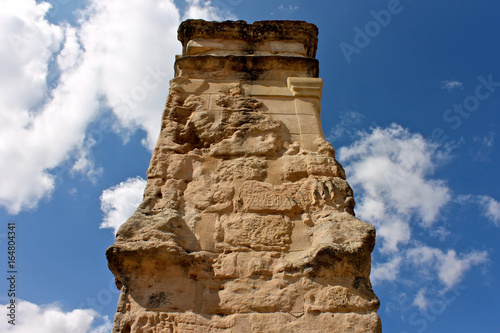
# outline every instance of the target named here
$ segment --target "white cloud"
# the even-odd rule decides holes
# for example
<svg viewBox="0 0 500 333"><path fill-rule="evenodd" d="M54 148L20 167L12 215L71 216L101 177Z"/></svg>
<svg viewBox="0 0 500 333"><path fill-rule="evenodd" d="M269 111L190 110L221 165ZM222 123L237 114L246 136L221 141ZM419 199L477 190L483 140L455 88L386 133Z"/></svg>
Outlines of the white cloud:
<svg viewBox="0 0 500 333"><path fill-rule="evenodd" d="M430 234L434 237L436 237L440 239L441 241L445 241L446 238L451 235L451 232L443 227L441 225L440 227L434 228L431 231L430 229Z"/></svg>
<svg viewBox="0 0 500 333"><path fill-rule="evenodd" d="M418 246L407 251L407 258L410 262L423 269L435 271L437 274L441 283L448 289L449 289L456 285L462 278L465 272L469 270L474 265L486 262L488 258L488 255L486 251L481 252L473 251L467 254L457 255L456 250L448 250L446 253L440 249L426 246Z"/></svg>
<svg viewBox="0 0 500 333"><path fill-rule="evenodd" d="M397 251L400 244L407 244L411 236L410 220L415 219L422 227L429 227L435 222L441 209L450 201L450 191L443 180L432 179L431 176L437 164L442 163L445 157L438 152L438 146L427 141L419 134L413 134L400 126L394 124L387 129L377 128L373 129L372 133L360 133L360 139L348 147L342 147L339 151L339 158L344 165L351 185L356 189L357 199L356 213L362 218L372 223L377 227L379 236L382 240L382 250L386 252Z"/></svg>
<svg viewBox="0 0 500 333"><path fill-rule="evenodd" d="M2 46L0 50L0 116L0 180L2 184L0 188L0 205L4 206L10 213L16 213L22 208L34 208L39 200L52 191L54 185L53 177L46 172L47 168L55 167L54 156L46 156L47 142L37 126L37 118L36 108L48 95L49 89L47 85L48 64L53 53L59 49L63 40L63 29L47 22L43 17L50 7L47 3L36 4L35 0L13 0L0 2L0 39Z"/></svg>
<svg viewBox="0 0 500 333"><path fill-rule="evenodd" d="M378 262L374 263L370 276L371 282L375 285L383 281L395 281L400 273L401 267L403 262L403 258L398 255L394 255L388 262L382 263Z"/></svg>
<svg viewBox="0 0 500 333"><path fill-rule="evenodd" d="M383 252L392 251L397 252L399 244L406 244L410 241L411 237L411 230L409 220L405 220L393 215L389 214L388 217L390 219L381 223L377 223L377 236L383 239L384 242L381 251Z"/></svg>
<svg viewBox="0 0 500 333"><path fill-rule="evenodd" d="M485 162L491 163L492 159L495 155L495 150L493 149L495 142L496 131L490 131L481 137L473 137L473 145L470 149L471 154L474 161L478 161L482 163L487 163Z"/></svg>
<svg viewBox="0 0 500 333"><path fill-rule="evenodd" d="M290 4L287 6L283 4L282 4L277 8L281 11L289 12L293 12L299 9L299 6Z"/></svg>
<svg viewBox="0 0 500 333"><path fill-rule="evenodd" d="M458 284L472 267L487 262L488 252L472 251L463 254L453 249L443 250L439 248L422 245L426 235L443 240L451 233L438 224L444 208L451 200L451 191L444 180L432 178L437 166L449 161L447 149L426 140L419 134L412 133L398 125L394 124L387 128L374 128L371 133L360 133L359 139L348 147L343 147L338 150L339 161L344 165L349 183L353 186L357 204L356 213L360 218L375 225L377 232L377 244L371 277L372 283L376 285L386 282L403 285L406 291L418 288L412 305L422 308L426 307L426 293L448 290ZM484 206L491 206L491 216L495 216L496 201L484 200Z"/></svg>
<svg viewBox="0 0 500 333"><path fill-rule="evenodd" d="M494 198L487 196L480 196L480 203L484 210L483 213L487 218L494 222L496 226L500 227L500 202L496 201Z"/></svg>
<svg viewBox="0 0 500 333"><path fill-rule="evenodd" d="M353 137L353 130L355 126L359 124L364 116L360 113L353 111L344 111L340 113L340 122L336 126L332 128L327 136L327 140L333 142L338 139L345 136Z"/></svg>
<svg viewBox="0 0 500 333"><path fill-rule="evenodd" d="M173 76L172 64L176 55L182 50L180 44L176 39L176 31L180 21L180 14L172 1L137 0L119 1L113 0L99 1L93 0L84 12L79 31L80 42L85 49L86 62L95 66L99 74L96 82L100 95L105 97L107 105L111 107L122 128L132 131L141 128L148 134L144 143L148 148L152 148L159 132L161 114L168 89L168 82Z"/></svg>
<svg viewBox="0 0 500 333"><path fill-rule="evenodd" d="M22 210L35 208L42 198L48 198L54 188L54 167L81 172L92 178L98 174L93 165L86 133L89 124L96 120L107 105L118 119L116 130L125 135L140 128L147 134L143 145L152 150L159 131L161 114L168 90L168 82L173 76L173 60L182 48L175 35L182 16L172 0L90 0L80 15L78 26L71 26L67 23L56 25L50 23L44 18L51 5L45 2L37 3L33 0L5 0L0 3L0 40L3 46L0 50L0 167L0 204L13 215ZM219 18L218 9L207 2L192 1L186 15L192 13L204 18Z"/></svg>
<svg viewBox="0 0 500 333"><path fill-rule="evenodd" d="M107 333L111 331L112 325L107 316L101 316L93 310L89 309L76 309L70 312L66 312L56 305L44 305L40 306L26 301L18 300L16 304L16 320L14 326L8 323L9 316L0 321L0 331L5 332L28 333L102 333ZM8 304L0 306L2 309L6 309Z"/></svg>
<svg viewBox="0 0 500 333"><path fill-rule="evenodd" d="M496 137L496 132L492 131L489 131L488 134L482 137L475 137L473 138L474 142L476 142L486 147L490 147L489 148L493 147L494 143L495 135Z"/></svg>
<svg viewBox="0 0 500 333"><path fill-rule="evenodd" d="M118 229L134 212L142 201L144 189L146 185L146 181L140 177L130 178L111 188L104 190L100 198L101 202L101 209L105 215L99 228L112 228L116 234Z"/></svg>
<svg viewBox="0 0 500 333"><path fill-rule="evenodd" d="M420 289L416 296L414 301L413 304L422 310L426 310L429 304L429 300L427 299L425 295L426 294L426 290L427 289L424 288Z"/></svg>
<svg viewBox="0 0 500 333"><path fill-rule="evenodd" d="M445 80L441 82L441 88L450 91L454 90L452 89L461 88L463 84L463 83L458 81L452 80Z"/></svg>
<svg viewBox="0 0 500 333"><path fill-rule="evenodd" d="M74 174L78 173L87 176L89 180L95 183L97 179L97 177L101 175L103 171L103 169L99 167L96 168L92 159L91 154L91 149L96 143L95 139L91 138L87 138L81 148L76 152L75 161L71 169L71 173Z"/></svg>
<svg viewBox="0 0 500 333"><path fill-rule="evenodd" d="M500 202L489 196L483 195L461 195L457 197L457 202L460 204L478 204L482 215L492 222L497 226L500 227Z"/></svg>
<svg viewBox="0 0 500 333"><path fill-rule="evenodd" d="M2 102L1 123L3 129L13 125L19 125L19 121L25 122L29 120L28 110L32 109L47 96L48 88L46 81L48 63L53 53L59 50L64 36L63 28L49 23L43 18L51 6L47 3L36 4L35 0L5 0L0 3L0 39L2 43L0 50L0 58L2 65L0 69L0 81ZM22 112L23 117L14 117L13 112ZM9 114L6 109L13 111Z"/></svg>
<svg viewBox="0 0 500 333"><path fill-rule="evenodd" d="M186 0L189 6L185 13L184 12L183 20L190 18L193 19L218 20L227 19L235 19L236 17L230 13L230 8L223 8L222 12L220 12L212 5L211 1L203 0Z"/></svg>
<svg viewBox="0 0 500 333"><path fill-rule="evenodd" d="M486 251L479 252L475 251L468 254L462 256L462 258L459 258L454 250L449 250L445 255L441 255L439 259L439 266L438 270L441 281L447 288L451 288L460 282L465 272L469 270L473 265L478 265L478 264L486 262L488 258L488 255Z"/></svg>

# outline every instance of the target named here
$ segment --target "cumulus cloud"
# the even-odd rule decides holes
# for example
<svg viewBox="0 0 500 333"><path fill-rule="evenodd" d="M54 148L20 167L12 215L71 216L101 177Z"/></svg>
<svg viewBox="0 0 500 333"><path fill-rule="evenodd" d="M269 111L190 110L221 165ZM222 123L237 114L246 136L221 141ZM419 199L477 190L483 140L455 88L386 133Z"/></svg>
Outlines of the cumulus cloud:
<svg viewBox="0 0 500 333"><path fill-rule="evenodd" d="M461 279L464 273L474 265L478 265L487 261L488 255L486 251L479 252L477 251L473 251L467 254L457 255L456 250L449 250L445 252L440 249L424 246L418 246L407 251L407 259L418 267L425 270L431 270L436 272L441 283L448 289L449 289L456 285Z"/></svg>
<svg viewBox="0 0 500 333"><path fill-rule="evenodd" d="M176 30L180 21L180 14L173 1L147 1L131 0L125 1L107 0L105 1L92 1L82 14L79 37L86 54L85 63L95 66L99 74L96 83L100 94L116 116L122 129L133 131L139 128L145 131L147 135L144 143L148 148L152 148L159 131L159 121L168 88L168 82L173 77L172 64L176 54L182 50L176 38Z"/></svg>
<svg viewBox="0 0 500 333"><path fill-rule="evenodd" d="M388 262L382 263L378 262L374 263L371 273L371 282L375 285L383 281L395 281L399 276L402 264L403 259L404 258L398 255L394 255Z"/></svg>
<svg viewBox="0 0 500 333"><path fill-rule="evenodd" d="M445 80L441 82L441 88L450 91L454 90L452 89L461 88L463 84L463 83L458 81L452 80Z"/></svg>
<svg viewBox="0 0 500 333"><path fill-rule="evenodd" d="M362 218L376 225L378 232L383 244L382 251L398 251L399 244L406 244L410 239L411 234L410 221L414 218L422 227L429 227L435 222L440 211L450 200L450 191L443 180L430 178L437 164L441 163L446 157L438 151L438 146L427 141L419 134L413 134L400 126L394 124L388 128L374 128L372 133L360 133L360 139L348 147L342 147L339 151L339 158L344 164L351 185L358 189L357 206L356 213Z"/></svg>
<svg viewBox="0 0 500 333"><path fill-rule="evenodd" d="M91 137L85 140L80 149L76 152L75 161L71 169L71 174L81 174L87 176L89 180L95 183L97 179L102 173L103 169L99 167L95 167L94 162L91 156L91 149L96 143L95 139Z"/></svg>
<svg viewBox="0 0 500 333"><path fill-rule="evenodd" d="M56 148L47 147L47 140L36 120L45 121L36 111L36 107L48 97L49 89L46 79L48 72L48 64L53 53L60 49L64 36L63 29L44 20L44 16L51 6L46 3L36 4L35 0L22 0L18 1L0 1L0 38L2 46L0 50L0 118L0 174L2 185L0 189L0 205L4 206L10 213L16 213L22 208L33 208L40 199L52 191L54 184L53 177L45 170L56 165L59 156L46 156L47 150L56 155ZM52 126L47 123L49 132Z"/></svg>
<svg viewBox="0 0 500 333"><path fill-rule="evenodd" d="M374 256L375 260L371 274L372 284L377 285L386 282L403 284L408 292L418 287L413 305L422 308L426 307L426 293L447 290L457 285L471 268L487 261L489 253L479 251L459 252L454 249L442 249L425 245L422 234L443 240L451 233L439 224L439 218L443 212L443 208L452 202L451 191L445 181L434 177L434 173L437 167L449 161L449 152L445 148L427 140L421 135L410 131L398 125L394 124L386 128L373 128L370 133L361 132L357 141L338 150L338 157L345 168L349 182L353 186L357 204L355 212L360 218L376 225L378 245ZM476 196L476 200L486 207L492 219L500 215L495 201L485 197L480 199Z"/></svg>
<svg viewBox="0 0 500 333"><path fill-rule="evenodd" d="M500 202L499 202L493 198L488 196L480 196L479 200L481 205L484 210L483 213L490 221L494 222L496 226L500 227Z"/></svg>
<svg viewBox="0 0 500 333"><path fill-rule="evenodd" d="M120 226L132 215L142 201L144 189L146 185L146 181L140 177L130 178L111 188L104 190L100 198L101 202L101 209L104 213L103 221L100 226L100 228L112 228L115 234Z"/></svg>
<svg viewBox="0 0 500 333"><path fill-rule="evenodd" d="M5 0L0 3L0 38L3 46L0 50L0 179L0 205L13 215L22 210L35 208L41 199L49 197L54 188L54 168L66 168L68 172L79 172L92 178L99 174L99 169L92 164L91 143L86 136L87 127L106 110L110 110L117 121L115 130L125 136L139 129L147 134L143 143L149 150L153 147L159 131L160 119L170 80L173 76L172 64L181 47L176 38L176 31L182 15L172 0L90 0L86 8L79 13L78 25L72 27L69 23L52 24L45 17L51 6L45 2L38 3L34 0ZM190 1L184 17L194 15L198 18L220 18L217 8L208 1Z"/></svg>
<svg viewBox="0 0 500 333"><path fill-rule="evenodd" d="M112 324L107 316L100 316L96 311L89 309L76 309L72 311L66 312L56 305L43 305L41 306L25 301L20 300L16 305L16 321L14 326L7 322L7 317L0 321L0 331L5 332L28 333L34 332L39 333L106 333L110 332L112 328ZM6 309L8 304L0 306L2 309Z"/></svg>
<svg viewBox="0 0 500 333"><path fill-rule="evenodd" d="M426 310L429 304L429 302L425 294L426 294L426 290L427 289L423 288L419 290L414 300L413 304L422 310Z"/></svg>

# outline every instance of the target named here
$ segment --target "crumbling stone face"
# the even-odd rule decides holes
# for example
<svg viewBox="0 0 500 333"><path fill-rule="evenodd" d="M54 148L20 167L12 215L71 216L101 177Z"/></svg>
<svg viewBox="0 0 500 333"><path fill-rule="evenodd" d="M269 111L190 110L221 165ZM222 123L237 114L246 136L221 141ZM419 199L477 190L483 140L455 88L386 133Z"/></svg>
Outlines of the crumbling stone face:
<svg viewBox="0 0 500 333"><path fill-rule="evenodd" d="M175 62L176 75L173 79L162 119L162 129L151 159L143 202L118 232L115 243L106 252L109 266L122 290L112 332L382 332L377 312L379 302L371 287L369 277L376 230L355 217L353 193L346 180L343 168L335 159L334 149L324 138L320 121L320 104L322 81L318 76L318 62L314 58L317 42L317 28L311 24L293 21L233 22L207 22L200 20L187 20L179 27L179 39L183 45L183 53Z"/></svg>

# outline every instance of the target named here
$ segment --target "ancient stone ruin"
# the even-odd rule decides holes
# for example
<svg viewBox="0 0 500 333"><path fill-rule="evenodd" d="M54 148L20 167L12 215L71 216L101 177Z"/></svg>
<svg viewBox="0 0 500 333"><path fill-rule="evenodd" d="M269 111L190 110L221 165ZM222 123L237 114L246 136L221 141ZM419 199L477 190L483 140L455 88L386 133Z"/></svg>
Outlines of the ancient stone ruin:
<svg viewBox="0 0 500 333"><path fill-rule="evenodd" d="M371 253L375 242L375 228L353 216L354 198L341 165L336 161L333 147L324 139L320 119L320 102L323 81L318 77L319 64L315 58L318 31L315 25L299 21L218 22L187 20L180 25L178 35L184 51L175 61L175 71L162 119L161 132L151 159L143 201L136 211L118 231L115 244L106 251L109 266L121 291L112 332L298 332L382 332L378 313L379 302L370 284Z"/></svg>

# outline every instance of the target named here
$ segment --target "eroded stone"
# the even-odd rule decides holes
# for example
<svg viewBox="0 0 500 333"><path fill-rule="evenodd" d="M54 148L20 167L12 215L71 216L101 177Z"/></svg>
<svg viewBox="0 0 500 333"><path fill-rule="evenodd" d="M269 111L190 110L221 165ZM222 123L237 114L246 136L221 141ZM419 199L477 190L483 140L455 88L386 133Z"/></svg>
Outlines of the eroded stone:
<svg viewBox="0 0 500 333"><path fill-rule="evenodd" d="M341 165L336 161L334 148L324 138L319 117L322 81L318 76L318 62L314 57L317 41L317 27L299 21L225 22L207 22L200 20L188 20L179 27L179 39L183 45L183 53L175 63L176 76L172 81L161 123L161 131L151 159L144 199L134 214L120 227L114 244L106 252L109 266L121 288L121 292L112 332L319 332L381 332L380 320L376 312L380 304L370 285L371 252L375 242L375 229L370 225L354 217L354 198Z"/></svg>

